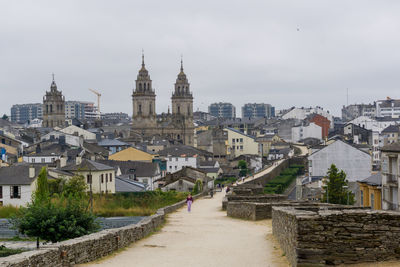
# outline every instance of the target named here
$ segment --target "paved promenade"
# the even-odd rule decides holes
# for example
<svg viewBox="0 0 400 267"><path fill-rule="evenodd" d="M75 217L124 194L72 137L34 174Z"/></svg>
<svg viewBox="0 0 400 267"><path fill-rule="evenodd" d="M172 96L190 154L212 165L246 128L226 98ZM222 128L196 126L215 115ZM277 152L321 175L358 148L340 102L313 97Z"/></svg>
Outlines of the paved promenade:
<svg viewBox="0 0 400 267"><path fill-rule="evenodd" d="M167 222L161 230L149 237L133 244L123 251L100 261L81 266L117 266L121 267L126 266L154 267L159 266L188 266L192 267L197 266L218 266L238 267L249 266L288 266L288 263L277 243L272 236L271 220L267 220L255 222L230 218L226 216L226 212L221 211L221 204L223 193L217 193L213 199L207 198L200 199L194 202L192 212L188 213L184 207L169 215Z"/></svg>

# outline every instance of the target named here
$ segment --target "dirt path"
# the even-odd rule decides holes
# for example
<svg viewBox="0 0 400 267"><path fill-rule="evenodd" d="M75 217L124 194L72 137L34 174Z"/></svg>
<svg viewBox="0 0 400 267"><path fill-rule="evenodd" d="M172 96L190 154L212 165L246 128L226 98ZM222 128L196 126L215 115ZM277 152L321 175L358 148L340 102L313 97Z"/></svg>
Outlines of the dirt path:
<svg viewBox="0 0 400 267"><path fill-rule="evenodd" d="M169 215L166 225L158 232L147 238L135 243L125 250L113 256L97 262L83 265L81 266L138 266L142 267L171 266L179 267L184 266L219 266L227 266L231 267L238 266L288 266L288 263L277 243L272 236L271 219L257 222L228 218L225 212L221 211L221 204L223 193L217 193L213 199L204 198L194 202L192 212L188 213L184 207Z"/></svg>

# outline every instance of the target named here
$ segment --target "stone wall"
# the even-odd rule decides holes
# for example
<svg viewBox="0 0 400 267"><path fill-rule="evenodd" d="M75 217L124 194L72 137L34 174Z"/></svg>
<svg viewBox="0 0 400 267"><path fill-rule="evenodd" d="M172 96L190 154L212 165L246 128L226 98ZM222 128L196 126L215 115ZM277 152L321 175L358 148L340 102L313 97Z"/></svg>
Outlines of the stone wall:
<svg viewBox="0 0 400 267"><path fill-rule="evenodd" d="M227 194L223 200L222 203L222 209L225 210L227 209L228 202L244 202L263 203L267 203L278 202L287 200L287 196L283 195L276 194L266 195L239 195Z"/></svg>
<svg viewBox="0 0 400 267"><path fill-rule="evenodd" d="M240 202L236 201L232 202L227 202L227 216L237 218L245 219L249 220L253 220L272 219L272 207L298 207L301 209L306 209L310 211L318 211L321 207L325 207L331 210L355 209L368 209L368 208L348 206L331 204L314 202L300 201L287 201L266 203L246 202Z"/></svg>
<svg viewBox="0 0 400 267"><path fill-rule="evenodd" d="M38 250L30 251L6 257L0 259L0 266L13 267L38 266L42 267L53 266L51 267L71 266L82 263L90 262L105 256L113 252L145 237L162 226L165 219L165 215L172 212L185 205L185 200L160 209L153 215L145 218L135 225L130 225L120 228L104 230L99 232L73 239L45 246ZM201 194L194 196L194 199L201 197Z"/></svg>
<svg viewBox="0 0 400 267"><path fill-rule="evenodd" d="M383 261L400 259L400 212L376 211L361 209L353 209L341 210L334 207L309 208L305 207L273 207L272 216L273 233L292 266L320 266L325 265Z"/></svg>

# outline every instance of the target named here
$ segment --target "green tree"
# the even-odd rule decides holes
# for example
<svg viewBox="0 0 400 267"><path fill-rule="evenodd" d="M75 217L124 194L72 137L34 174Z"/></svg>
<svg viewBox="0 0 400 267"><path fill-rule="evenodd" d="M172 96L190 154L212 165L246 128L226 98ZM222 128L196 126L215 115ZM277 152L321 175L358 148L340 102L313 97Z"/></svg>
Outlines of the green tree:
<svg viewBox="0 0 400 267"><path fill-rule="evenodd" d="M47 175L47 171L46 167L43 167L40 172L37 179L37 183L36 190L34 193L34 201L42 202L46 202L50 200L49 186L48 184Z"/></svg>
<svg viewBox="0 0 400 267"><path fill-rule="evenodd" d="M203 191L203 185L201 180L196 180L194 187L192 191L192 194L195 195Z"/></svg>
<svg viewBox="0 0 400 267"><path fill-rule="evenodd" d="M86 192L87 188L87 184L86 183L83 175L75 175L68 180L67 180L65 184L64 183L63 194L67 197L72 196L79 199L85 199L87 195Z"/></svg>
<svg viewBox="0 0 400 267"><path fill-rule="evenodd" d="M238 165L238 167L240 170L239 174L242 178L242 176L246 176L248 172L247 163L245 160L239 160Z"/></svg>
<svg viewBox="0 0 400 267"><path fill-rule="evenodd" d="M95 220L96 218L92 213L87 211L87 205L85 195L86 184L82 186L83 176L73 176L70 181L66 182L61 192L60 196L55 195L52 199L50 198L49 187L47 180L47 173L46 168L42 168L37 180L37 188L32 197L32 203L28 204L26 208L21 208L16 215L12 218L12 222L19 232L28 236L37 238L37 247L39 247L39 238L47 241L56 242L77 237L94 232L98 229L98 225Z"/></svg>
<svg viewBox="0 0 400 267"><path fill-rule="evenodd" d="M7 120L8 122L9 118L6 114L3 114L2 118L3 120Z"/></svg>
<svg viewBox="0 0 400 267"><path fill-rule="evenodd" d="M348 185L346 178L346 174L343 170L339 170L333 163L327 173L327 179L323 188L325 192L323 196L322 202L327 202L335 204L345 204L349 203L350 205L354 204L354 194L349 190Z"/></svg>

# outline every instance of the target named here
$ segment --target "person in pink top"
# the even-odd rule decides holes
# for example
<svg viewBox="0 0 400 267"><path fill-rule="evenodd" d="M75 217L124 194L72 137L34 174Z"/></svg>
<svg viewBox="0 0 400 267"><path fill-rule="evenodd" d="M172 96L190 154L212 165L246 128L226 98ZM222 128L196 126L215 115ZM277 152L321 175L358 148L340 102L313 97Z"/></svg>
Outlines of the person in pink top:
<svg viewBox="0 0 400 267"><path fill-rule="evenodd" d="M193 199L190 193L189 194L186 200L188 211L189 212L191 212L191 206L193 202Z"/></svg>

